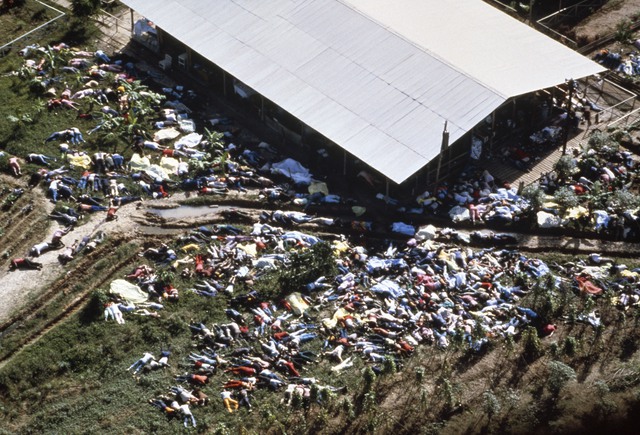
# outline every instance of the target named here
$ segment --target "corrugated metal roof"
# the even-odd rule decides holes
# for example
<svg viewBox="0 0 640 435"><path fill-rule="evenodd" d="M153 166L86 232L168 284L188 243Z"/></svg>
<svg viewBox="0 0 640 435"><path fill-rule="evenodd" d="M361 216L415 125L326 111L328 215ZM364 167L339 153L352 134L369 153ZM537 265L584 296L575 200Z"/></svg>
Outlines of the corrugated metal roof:
<svg viewBox="0 0 640 435"><path fill-rule="evenodd" d="M562 83L567 78L580 78L602 71L602 67L478 0L260 0L122 0L129 6L156 23L161 28L322 134L397 183L402 182L439 154L444 121L448 121L451 144L511 97Z"/></svg>

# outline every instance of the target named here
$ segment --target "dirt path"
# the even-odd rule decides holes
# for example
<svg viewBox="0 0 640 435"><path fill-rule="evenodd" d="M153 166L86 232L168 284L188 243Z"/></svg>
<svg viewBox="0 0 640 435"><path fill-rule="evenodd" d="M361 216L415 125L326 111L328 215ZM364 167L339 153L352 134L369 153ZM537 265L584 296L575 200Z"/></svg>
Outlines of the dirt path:
<svg viewBox="0 0 640 435"><path fill-rule="evenodd" d="M620 23L627 21L631 21L633 16L640 13L640 0L619 0L617 1L611 1L597 12L581 22L575 29L576 39L590 42L616 31L616 26Z"/></svg>
<svg viewBox="0 0 640 435"><path fill-rule="evenodd" d="M11 315L44 292L58 278L68 273L75 268L75 261L70 262L67 266L61 265L57 258L63 249L46 252L35 260L44 264L43 270L22 270L10 271L5 267L0 270L0 276L2 300L0 307L0 323L9 319ZM87 236L95 235L98 231L103 231L109 237L119 238L129 234L135 234L136 225L130 218L131 214L135 212L136 204L129 204L122 207L118 212L119 219L114 222L105 222L106 213L96 213L91 215L87 222L77 227L63 238L63 242L68 245ZM19 233L16 237L18 243L11 256L14 257L27 256L29 248L34 244L29 238L21 242ZM41 191L34 190L39 197L34 207L46 210L47 215L55 206L45 199ZM34 243L50 240L54 232L61 226L54 221L47 230L42 232L41 237ZM18 221L13 225L19 225Z"/></svg>

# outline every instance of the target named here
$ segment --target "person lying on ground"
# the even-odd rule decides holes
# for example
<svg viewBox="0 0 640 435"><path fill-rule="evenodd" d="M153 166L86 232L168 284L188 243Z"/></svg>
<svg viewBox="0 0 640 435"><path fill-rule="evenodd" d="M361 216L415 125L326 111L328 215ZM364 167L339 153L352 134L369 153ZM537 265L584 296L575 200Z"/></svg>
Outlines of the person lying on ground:
<svg viewBox="0 0 640 435"><path fill-rule="evenodd" d="M31 153L27 156L26 160L30 163L40 164L48 167L49 166L49 162L52 161L56 162L58 160L54 157L50 157L43 154Z"/></svg>
<svg viewBox="0 0 640 435"><path fill-rule="evenodd" d="M221 392L221 396L223 403L224 406L230 414L234 411L232 410L237 410L239 406L238 402L236 400L232 399L232 394L230 391L224 390Z"/></svg>
<svg viewBox="0 0 640 435"><path fill-rule="evenodd" d="M105 320L106 321L113 318L118 324L124 324L125 322L117 303L116 305L114 302L108 302L105 306L104 312Z"/></svg>
<svg viewBox="0 0 640 435"><path fill-rule="evenodd" d="M77 224L78 218L70 215L70 214L55 211L50 214L50 218L54 219L66 226L74 226Z"/></svg>
<svg viewBox="0 0 640 435"><path fill-rule="evenodd" d="M31 260L27 258L15 258L10 261L9 270L12 271L18 269L18 270L22 269L39 270L43 267L42 263L36 262Z"/></svg>
<svg viewBox="0 0 640 435"><path fill-rule="evenodd" d="M112 199L112 205L117 207L134 202L141 201L142 201L142 197L129 195L130 196L114 196Z"/></svg>
<svg viewBox="0 0 640 435"><path fill-rule="evenodd" d="M37 257L49 250L52 249L52 245L48 242L43 242L33 246L29 251L29 255L33 257Z"/></svg>
<svg viewBox="0 0 640 435"><path fill-rule="evenodd" d="M95 91L93 88L88 88L86 89L82 89L74 93L70 98L71 100L82 99L86 97L93 96Z"/></svg>
<svg viewBox="0 0 640 435"><path fill-rule="evenodd" d="M175 395L177 400L183 403L196 403L198 399L192 393L192 392L186 389L180 385L175 386L171 386L168 391Z"/></svg>
<svg viewBox="0 0 640 435"><path fill-rule="evenodd" d="M58 261L62 264L64 265L73 260L73 255L76 248L78 244L78 240L77 240L70 246L65 248L62 253L58 256Z"/></svg>
<svg viewBox="0 0 640 435"><path fill-rule="evenodd" d="M66 98L52 98L47 101L47 106L48 110L51 110L62 107L63 108L75 110L79 110L78 103Z"/></svg>
<svg viewBox="0 0 640 435"><path fill-rule="evenodd" d="M56 230L52 236L52 238L50 244L55 247L56 246L64 246L64 244L61 240L63 236L67 235L73 228L69 226L64 228Z"/></svg>
<svg viewBox="0 0 640 435"><path fill-rule="evenodd" d="M43 173L39 171L34 171L30 176L29 182L28 183L28 187L31 189L39 185L43 178Z"/></svg>
<svg viewBox="0 0 640 435"><path fill-rule="evenodd" d="M181 382L187 382L194 385L198 385L202 386L207 384L209 381L209 377L204 375L192 374L184 374L175 377L175 380Z"/></svg>
<svg viewBox="0 0 640 435"><path fill-rule="evenodd" d="M80 213L88 212L91 213L101 211L107 211L109 207L98 205L92 205L79 203L77 207L77 211Z"/></svg>
<svg viewBox="0 0 640 435"><path fill-rule="evenodd" d="M150 317L159 318L161 317L159 313L147 310L146 308L140 308L142 309L137 309L132 312L132 314L146 317Z"/></svg>
<svg viewBox="0 0 640 435"><path fill-rule="evenodd" d="M9 167L10 168L13 175L17 177L22 175L21 169L18 158L14 156L8 159L8 163Z"/></svg>
<svg viewBox="0 0 640 435"><path fill-rule="evenodd" d="M161 395L158 399L150 399L149 404L161 410L166 416L169 421L179 416L179 410L180 406L176 400L171 399Z"/></svg>
<svg viewBox="0 0 640 435"><path fill-rule="evenodd" d="M168 362L168 359L171 354L170 350L162 350L160 354L161 358L158 360L153 359L146 364L143 368L143 372L148 372L154 370L156 370L167 367L171 367ZM136 314L135 310L133 313Z"/></svg>
<svg viewBox="0 0 640 435"><path fill-rule="evenodd" d="M129 371L133 370L133 374L137 373L153 360L155 360L155 357L150 353L146 352L141 358L136 361L128 368L127 367L127 371Z"/></svg>
<svg viewBox="0 0 640 435"><path fill-rule="evenodd" d="M44 144L45 143L55 140L67 141L71 139L72 135L72 131L68 129L64 130L63 130L52 133L51 135L44 140Z"/></svg>

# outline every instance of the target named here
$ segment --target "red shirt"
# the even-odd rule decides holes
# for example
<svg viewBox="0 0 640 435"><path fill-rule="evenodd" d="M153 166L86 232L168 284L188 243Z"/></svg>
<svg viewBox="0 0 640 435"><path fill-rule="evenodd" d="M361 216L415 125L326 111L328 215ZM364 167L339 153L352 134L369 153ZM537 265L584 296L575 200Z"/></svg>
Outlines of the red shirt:
<svg viewBox="0 0 640 435"><path fill-rule="evenodd" d="M556 330L556 326L552 324L548 324L542 328L542 332L544 336L547 336L551 334Z"/></svg>

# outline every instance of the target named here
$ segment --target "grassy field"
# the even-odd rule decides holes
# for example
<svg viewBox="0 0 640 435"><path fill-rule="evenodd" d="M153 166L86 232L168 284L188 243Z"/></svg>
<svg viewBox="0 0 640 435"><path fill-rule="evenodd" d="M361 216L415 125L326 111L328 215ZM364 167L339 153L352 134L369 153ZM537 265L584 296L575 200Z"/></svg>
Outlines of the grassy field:
<svg viewBox="0 0 640 435"><path fill-rule="evenodd" d="M50 20L61 15L53 9L46 6L47 2L43 2L45 5L39 2L32 0L26 0L25 6L8 9L0 8L0 29L2 29L0 36L0 46L18 38ZM54 7L59 10L59 7L55 6Z"/></svg>

